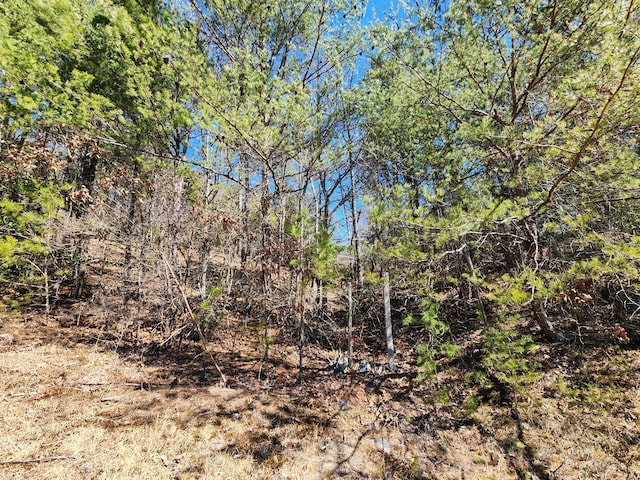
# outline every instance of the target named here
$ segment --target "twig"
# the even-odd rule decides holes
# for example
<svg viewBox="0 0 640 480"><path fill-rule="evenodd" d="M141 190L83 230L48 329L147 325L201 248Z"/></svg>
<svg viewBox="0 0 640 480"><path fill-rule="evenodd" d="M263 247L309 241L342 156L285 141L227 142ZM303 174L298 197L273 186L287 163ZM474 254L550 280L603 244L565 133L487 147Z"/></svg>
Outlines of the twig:
<svg viewBox="0 0 640 480"><path fill-rule="evenodd" d="M62 460L74 460L78 458L74 456L65 455L67 456L59 456L43 457L32 459L18 460L14 460L4 461L0 462L0 465L20 464L37 463L48 462Z"/></svg>
<svg viewBox="0 0 640 480"><path fill-rule="evenodd" d="M33 392L19 393L10 393L8 396L8 398L22 397L24 396L35 395L36 395L40 392L34 391Z"/></svg>

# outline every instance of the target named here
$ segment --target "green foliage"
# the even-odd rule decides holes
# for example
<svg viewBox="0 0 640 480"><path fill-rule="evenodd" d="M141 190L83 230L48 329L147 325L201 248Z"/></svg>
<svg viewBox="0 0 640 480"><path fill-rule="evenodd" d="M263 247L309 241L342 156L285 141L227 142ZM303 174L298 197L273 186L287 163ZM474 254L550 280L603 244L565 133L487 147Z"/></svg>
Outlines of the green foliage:
<svg viewBox="0 0 640 480"><path fill-rule="evenodd" d="M96 177L116 171L117 180L127 184L125 188L112 190L111 195L122 193L127 197L144 184L144 175L153 172L145 152L173 159L174 167L185 157L195 120L196 94L192 88L207 59L198 47L198 31L188 22L176 18L157 2L127 2L64 0L9 0L0 4L0 198L2 202L2 228L3 276L7 281L32 286L39 276L31 274L29 282L19 275L20 268L43 272L47 267L42 264L47 237L54 231L53 219L62 206L61 192L70 193L84 187L89 204ZM195 203L193 171L181 171L187 182L187 198ZM83 209L74 207L77 214Z"/></svg>
<svg viewBox="0 0 640 480"><path fill-rule="evenodd" d="M155 0L6 0L0 3L0 283L6 296L34 299L44 278L68 275L75 257L67 235L55 235L66 197L68 213L83 214L70 197L84 187L87 201L128 216L120 235L149 234L164 249L160 236L191 260L190 247L208 260L212 243L229 253L228 281L236 281L235 263L242 264L242 287L265 296L256 305L292 297L269 284L287 266L303 276L299 292L313 279L329 285L347 274L339 266L336 220L350 200L366 211L367 282L380 284L379 271L388 271L398 282L392 293L419 314L405 318L406 325L421 325L428 339L417 351L424 378L436 376L444 358L459 356L464 342L477 342L481 357L475 366L493 380L513 386L525 385L535 370L533 337L525 325L536 316L533 305L544 305L552 319L571 319L606 328L613 320L632 324L640 290L638 119L640 115L640 7L632 2L530 0L418 2L400 15L397 22L382 22L363 32L359 26L363 8L341 0L317 2L163 2ZM203 328L215 325L215 306L224 288L209 288L199 308ZM143 217L148 213L169 217L152 224ZM53 245L53 238L65 238L67 245Z"/></svg>
<svg viewBox="0 0 640 480"><path fill-rule="evenodd" d="M223 293L223 287L216 285L211 285L207 290L205 298L199 303L196 316L202 330L207 337L218 326L219 322L217 301Z"/></svg>
<svg viewBox="0 0 640 480"><path fill-rule="evenodd" d="M448 391L444 388L438 390L436 394L431 397L426 398L425 401L430 404L439 405L445 406L450 404L451 400Z"/></svg>
<svg viewBox="0 0 640 480"><path fill-rule="evenodd" d="M569 397L574 397L578 396L580 392L579 389L572 388L568 386L565 379L561 379L558 381L557 388L561 395Z"/></svg>
<svg viewBox="0 0 640 480"><path fill-rule="evenodd" d="M4 291L1 301L15 307L28 304L42 285L43 278L48 268L46 264L51 251L51 246L47 238L47 232L52 228L63 202L59 191L51 186L42 186L29 190L31 202L18 203L6 198L0 200L0 283Z"/></svg>
<svg viewBox="0 0 640 480"><path fill-rule="evenodd" d="M421 302L422 313L421 317L417 319L410 315L403 320L403 324L408 326L411 325L419 324L425 328L429 335L429 340L427 344L420 345L417 350L418 355L417 362L421 368L420 379L424 380L432 378L437 372L437 357L438 353L452 358L459 351L459 347L448 342L442 342L442 337L448 330L448 326L443 322L438 319L438 312L439 304L428 298L424 298Z"/></svg>
<svg viewBox="0 0 640 480"><path fill-rule="evenodd" d="M437 368L436 353L430 345L420 345L417 350L418 357L417 362L421 370L418 376L419 381L431 380L437 373Z"/></svg>
<svg viewBox="0 0 640 480"><path fill-rule="evenodd" d="M506 321L499 325L487 327L485 331L484 366L501 382L516 387L523 387L535 378L536 364L530 360L530 356L537 349L530 335L522 334Z"/></svg>
<svg viewBox="0 0 640 480"><path fill-rule="evenodd" d="M337 256L344 248L337 245L333 239L333 232L326 225L321 227L318 232L309 238L309 233L313 228L313 219L308 209L304 208L300 215L296 215L292 220L287 219L285 223L285 233L299 242L304 238L308 239L302 247L302 257L290 260L289 265L294 268L301 268L308 278L312 277L325 282L330 282L338 278L341 273L338 265Z"/></svg>
<svg viewBox="0 0 640 480"><path fill-rule="evenodd" d="M333 232L328 229L322 229L315 237L315 242L313 250L310 254L310 259L311 269L315 277L326 282L330 282L339 277L340 272L338 266L337 255L343 249L333 242Z"/></svg>
<svg viewBox="0 0 640 480"><path fill-rule="evenodd" d="M533 339L524 329L524 317L533 316L531 302L541 302L554 314L562 316L563 303L576 278L622 278L636 297L640 260L636 231L639 214L637 192L640 187L640 165L628 108L637 115L640 96L640 39L638 25L627 20L640 12L636 5L598 1L586 5L575 2L449 2L444 12L439 3L408 8L396 24L378 24L368 31L374 50L371 67L361 85L351 93L362 118L363 150L368 191L370 255L386 269L404 276L406 291L427 291L438 303L437 315L427 304L422 320L431 338L453 317L468 330L483 328L483 365L502 382L524 384L536 367L532 361ZM435 354L428 346L419 351L428 372L435 372ZM608 323L604 308L595 316L584 321ZM585 302L594 302L593 293L581 292ZM473 318L475 311L482 325Z"/></svg>
<svg viewBox="0 0 640 480"><path fill-rule="evenodd" d="M422 314L419 320L417 320L412 316L407 317L402 321L406 325L413 325L419 322L427 331L432 337L438 337L445 333L448 329L446 324L438 320L438 303L426 298L421 301Z"/></svg>
<svg viewBox="0 0 640 480"><path fill-rule="evenodd" d="M455 357L460 351L461 347L450 342L445 342L440 345L440 353L446 357L451 358Z"/></svg>
<svg viewBox="0 0 640 480"><path fill-rule="evenodd" d="M79 69L83 57L88 52L83 37L89 27L88 20L100 7L96 5L92 7L70 0L59 0L55 2L45 2L37 0L24 1L10 0L0 5L0 66L2 70L2 95L0 103L0 113L7 128L2 133L5 139L18 137L30 134L41 125L62 125L90 129L94 122L105 113L111 116L113 104L105 97L88 90L94 78L93 73Z"/></svg>
<svg viewBox="0 0 640 480"><path fill-rule="evenodd" d="M480 401L477 397L473 395L470 395L465 398L463 405L463 409L467 414L471 415L475 413L478 409L480 405Z"/></svg>

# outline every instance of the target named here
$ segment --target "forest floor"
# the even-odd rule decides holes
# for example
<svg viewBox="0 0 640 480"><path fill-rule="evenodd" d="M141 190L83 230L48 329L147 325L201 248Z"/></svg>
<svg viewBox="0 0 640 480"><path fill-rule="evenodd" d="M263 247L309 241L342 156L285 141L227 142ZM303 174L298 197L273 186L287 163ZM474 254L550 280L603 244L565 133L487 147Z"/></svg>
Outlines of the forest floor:
<svg viewBox="0 0 640 480"><path fill-rule="evenodd" d="M259 333L232 323L220 326L210 347L227 379L226 385L195 342L184 342L181 350L140 353L133 344L120 341L103 325L76 317L71 306L57 317L0 315L0 426L0 479L318 479L322 478L431 479L640 479L640 360L637 351L618 348L596 350L581 355L579 364L568 365L561 358L553 368L543 369L526 390L508 398L484 399L479 389L460 406L455 393L464 390L464 372L444 372L432 382L416 382L417 369L409 362L400 362L396 373L377 372L336 374L325 371L332 354L317 347L307 349L305 374L298 383L296 346L273 343L268 362L255 355ZM552 353L541 348L539 356Z"/></svg>

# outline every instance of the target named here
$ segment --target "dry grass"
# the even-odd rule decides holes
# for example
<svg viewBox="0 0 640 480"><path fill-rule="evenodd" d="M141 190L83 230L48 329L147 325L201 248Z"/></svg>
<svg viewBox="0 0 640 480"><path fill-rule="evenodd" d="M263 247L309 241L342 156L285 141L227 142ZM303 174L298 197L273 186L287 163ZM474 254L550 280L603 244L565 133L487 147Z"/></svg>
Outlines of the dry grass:
<svg viewBox="0 0 640 480"><path fill-rule="evenodd" d="M275 392L254 386L227 388L216 386L179 386L166 381L164 368L137 364L94 346L80 344L65 346L40 335L47 327L34 327L5 318L3 329L14 332L16 343L0 345L0 374L2 378L0 427L5 434L0 446L0 478L64 479L73 478L214 478L297 479L326 478L335 474L356 478L379 478L384 468L384 454L378 451L372 440L384 437L400 450L402 439L396 428L377 421L379 398L365 393L363 387L341 384L327 397L310 394L303 389L291 388L289 393ZM351 399L359 403L357 408L345 404Z"/></svg>
<svg viewBox="0 0 640 480"><path fill-rule="evenodd" d="M197 382L187 375L188 367L178 368L168 360L143 364L99 341L80 343L70 340L69 331L54 322L48 327L31 320L1 317L0 332L12 332L15 343L0 343L0 431L0 479L215 479L414 478L453 479L535 479L640 478L638 361L631 352L611 379L627 374L624 385L604 382L575 394L551 372L542 377L529 396L517 402L518 418L501 406L480 406L471 422L449 417L448 410L423 402L429 388L416 385L411 376L388 376L376 384L370 376L338 376L312 371L300 388L286 381L295 377L287 363L287 351L280 353L285 362L260 369L259 363L247 361L224 365L231 380L226 388L216 384L214 376Z"/></svg>

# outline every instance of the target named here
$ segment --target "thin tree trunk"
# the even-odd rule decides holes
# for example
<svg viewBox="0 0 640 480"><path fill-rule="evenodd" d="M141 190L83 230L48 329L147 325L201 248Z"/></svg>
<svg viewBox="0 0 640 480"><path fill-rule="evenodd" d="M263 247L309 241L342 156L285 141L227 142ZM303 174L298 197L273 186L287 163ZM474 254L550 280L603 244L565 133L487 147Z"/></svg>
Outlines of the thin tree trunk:
<svg viewBox="0 0 640 480"><path fill-rule="evenodd" d="M207 276L209 264L210 250L210 235L209 228L205 227L203 234L203 240L200 253L200 271L199 288L202 300L205 301L207 294ZM205 187L204 198L206 211L208 212L210 204L211 183L208 176L204 174ZM205 156L206 165L209 165L209 152L208 137L205 137L206 145Z"/></svg>
<svg viewBox="0 0 640 480"><path fill-rule="evenodd" d="M563 341L566 339L562 335L555 331L553 326L548 317L547 313L542 305L539 300L532 300L532 306L533 314L536 321L544 335L548 340L555 341Z"/></svg>
<svg viewBox="0 0 640 480"><path fill-rule="evenodd" d="M272 233L269 221L269 216L271 199L270 198L268 176L267 166L265 163L262 167L261 190L261 241L261 272L263 291L265 297L269 296L270 290L270 286L271 274L269 270L269 264L272 257L271 246L271 239Z"/></svg>
<svg viewBox="0 0 640 480"><path fill-rule="evenodd" d="M482 317L482 322L486 324L487 317L483 302L480 294L480 290L475 283L472 286L473 291L477 301L478 309ZM475 280L477 279L475 272L475 270L468 247L464 249L465 257L468 266L470 270L471 278Z"/></svg>
<svg viewBox="0 0 640 480"><path fill-rule="evenodd" d="M359 231L357 223L357 215L355 195L355 182L353 168L350 166L350 178L351 184L350 201L353 239L352 240L354 247L354 272L357 284L358 291L362 289L363 281L363 274L361 265L360 250L360 242Z"/></svg>
<svg viewBox="0 0 640 480"><path fill-rule="evenodd" d="M226 290L227 296L231 296L233 288L235 268L233 265L234 255L233 247L228 249L227 263L228 267L225 281L226 283Z"/></svg>
<svg viewBox="0 0 640 480"><path fill-rule="evenodd" d="M249 243L248 234L249 236L248 218L249 214L247 204L249 178L247 171L248 171L248 161L245 155L240 155L239 175L241 186L238 193L238 207L240 219L240 223L242 226L242 234L240 238L238 247L240 256L241 268L244 269L246 261L249 255Z"/></svg>
<svg viewBox="0 0 640 480"><path fill-rule="evenodd" d="M205 239L204 245L202 247L200 262L200 276L199 287L201 298L204 302L207 296L207 274L209 262L209 254L210 254L208 245L209 243L208 239Z"/></svg>
<svg viewBox="0 0 640 480"><path fill-rule="evenodd" d="M74 266L74 280L72 297L74 300L78 300L82 294L82 289L84 285L84 273L90 239L90 235L84 234L79 247L76 251L78 258Z"/></svg>
<svg viewBox="0 0 640 480"><path fill-rule="evenodd" d="M300 219L300 233L298 259L299 264L296 277L298 298L297 297L299 318L299 369L298 384L301 385L303 378L303 368L304 348L305 338L304 331L305 325L304 318L305 314L304 289L303 261L304 245L304 237L305 233L304 228L304 220L300 214L302 210L301 199L298 200L298 208Z"/></svg>
<svg viewBox="0 0 640 480"><path fill-rule="evenodd" d="M391 316L390 293L389 276L388 272L384 272L384 296L385 314L386 336L386 340L389 364L390 371L395 371L395 351L394 347L392 325Z"/></svg>
<svg viewBox="0 0 640 480"><path fill-rule="evenodd" d="M133 233L133 228L135 220L135 210L136 198L135 193L131 192L129 199L129 205L128 212L123 231L126 241L124 256L123 281L124 290L125 290L124 298L127 299L127 290L130 280L131 273Z"/></svg>
<svg viewBox="0 0 640 480"><path fill-rule="evenodd" d="M49 326L50 310L51 310L50 305L50 288L48 272L48 267L45 263L43 270L44 283L45 295L45 313L46 325Z"/></svg>
<svg viewBox="0 0 640 480"><path fill-rule="evenodd" d="M178 265L178 244L179 222L181 214L182 204L181 205L184 183L184 179L174 172L172 180L173 192L173 203L169 221L169 230L171 246L170 252L170 260L173 265ZM182 281L184 282L186 273Z"/></svg>
<svg viewBox="0 0 640 480"><path fill-rule="evenodd" d="M304 347L305 339L304 330L305 326L304 317L305 312L304 299L304 289L302 284L303 278L302 272L299 268L297 275L297 280L299 292L298 304L299 316L299 367L298 384L301 385L303 377L303 369Z"/></svg>
<svg viewBox="0 0 640 480"><path fill-rule="evenodd" d="M351 369L353 362L353 334L352 330L353 324L353 309L352 288L352 284L353 283L349 282L348 287L348 332L347 336L348 344L348 365Z"/></svg>

